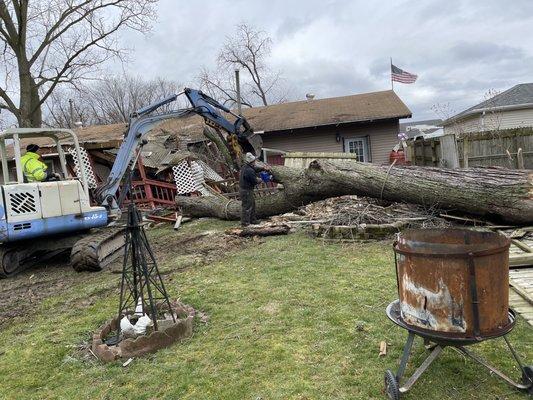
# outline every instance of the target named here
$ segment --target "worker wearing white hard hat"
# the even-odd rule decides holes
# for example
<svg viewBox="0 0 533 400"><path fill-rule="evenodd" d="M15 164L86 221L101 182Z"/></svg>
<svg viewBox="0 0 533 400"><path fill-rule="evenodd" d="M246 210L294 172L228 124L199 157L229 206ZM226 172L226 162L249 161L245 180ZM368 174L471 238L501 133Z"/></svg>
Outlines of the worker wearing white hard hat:
<svg viewBox="0 0 533 400"><path fill-rule="evenodd" d="M251 224L257 224L255 205L255 199L254 190L257 185L264 181L256 173L260 171L269 171L270 167L262 163L256 163L257 157L251 153L246 153L244 156L244 162L240 170L239 187L239 192L241 200L241 226L247 226Z"/></svg>

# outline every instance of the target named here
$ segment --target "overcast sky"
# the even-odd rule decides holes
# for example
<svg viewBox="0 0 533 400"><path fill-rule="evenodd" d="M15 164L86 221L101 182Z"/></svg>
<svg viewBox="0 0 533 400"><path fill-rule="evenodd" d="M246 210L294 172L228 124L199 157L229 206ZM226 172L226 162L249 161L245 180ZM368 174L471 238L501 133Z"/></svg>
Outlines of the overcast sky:
<svg viewBox="0 0 533 400"><path fill-rule="evenodd" d="M207 0L202 2L178 0L160 0L158 18L151 33L144 37L136 33L123 34L124 43L134 48L130 62L124 66L126 72L150 77L161 76L191 85L202 66L211 67L215 65L216 55L226 37L234 31L236 23L244 22L267 32L273 41L270 64L273 69L280 70L286 85L290 90L290 100L300 100L310 92L321 98L390 89L390 56L396 66L420 76L413 85L395 84L394 89L412 111L414 120L437 117L431 107L438 103L449 103L456 112L481 101L489 89L504 90L518 83L533 82L533 0L499 0L467 1L453 0L404 1L296 0Z"/></svg>

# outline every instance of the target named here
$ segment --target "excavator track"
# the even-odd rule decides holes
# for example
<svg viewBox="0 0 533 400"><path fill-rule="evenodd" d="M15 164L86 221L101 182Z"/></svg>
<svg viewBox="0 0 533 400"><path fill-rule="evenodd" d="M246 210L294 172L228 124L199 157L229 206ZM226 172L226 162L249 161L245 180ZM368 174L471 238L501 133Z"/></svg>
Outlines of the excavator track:
<svg viewBox="0 0 533 400"><path fill-rule="evenodd" d="M100 271L106 266L122 254L122 250L125 244L125 239L124 228L104 228L99 230L94 233L90 233L75 243L71 251L71 264L74 270L78 272L87 271L95 272Z"/></svg>
<svg viewBox="0 0 533 400"><path fill-rule="evenodd" d="M0 246L0 279L9 278L35 265L54 257L59 254L63 253L69 249L64 248L46 249L37 249L30 246L22 245L4 245Z"/></svg>
<svg viewBox="0 0 533 400"><path fill-rule="evenodd" d="M1 264L0 271L0 278L7 278L12 276L25 269L30 266L23 267L20 262L20 257L22 249L12 246L8 247L4 245L0 250L0 260Z"/></svg>

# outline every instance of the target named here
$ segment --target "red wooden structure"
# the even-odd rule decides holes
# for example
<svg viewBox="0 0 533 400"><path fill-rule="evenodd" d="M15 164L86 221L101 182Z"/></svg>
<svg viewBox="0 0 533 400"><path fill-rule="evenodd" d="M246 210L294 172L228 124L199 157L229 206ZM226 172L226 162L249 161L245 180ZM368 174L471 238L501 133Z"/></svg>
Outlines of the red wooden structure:
<svg viewBox="0 0 533 400"><path fill-rule="evenodd" d="M141 209L154 209L160 207L166 208L175 206L175 198L177 190L175 183L173 183L151 179L147 177L146 171L141 157L138 157L137 167L141 179L132 182L132 189L128 197L129 201L133 200Z"/></svg>

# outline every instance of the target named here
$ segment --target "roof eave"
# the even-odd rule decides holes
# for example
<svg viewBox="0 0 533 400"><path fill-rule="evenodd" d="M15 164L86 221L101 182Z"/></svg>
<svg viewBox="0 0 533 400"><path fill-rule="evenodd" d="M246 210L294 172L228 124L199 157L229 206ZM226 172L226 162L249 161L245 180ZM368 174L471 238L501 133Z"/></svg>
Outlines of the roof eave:
<svg viewBox="0 0 533 400"><path fill-rule="evenodd" d="M509 105L494 107L488 107L470 110L466 112L458 114L442 122L442 125L445 126L455 122L458 122L470 116L474 115L481 114L488 111L492 112L517 110L524 109L533 108L533 103L523 103L521 104Z"/></svg>
<svg viewBox="0 0 533 400"><path fill-rule="evenodd" d="M413 114L403 114L394 116L390 116L373 118L347 121L328 123L321 124L311 125L300 127L290 128L284 129L262 130L259 131L261 135L266 134L273 133L277 133L298 130L306 129L313 128L311 129L318 128L328 126L339 126L352 124L363 123L368 123L376 121L382 121L394 119L411 118Z"/></svg>

